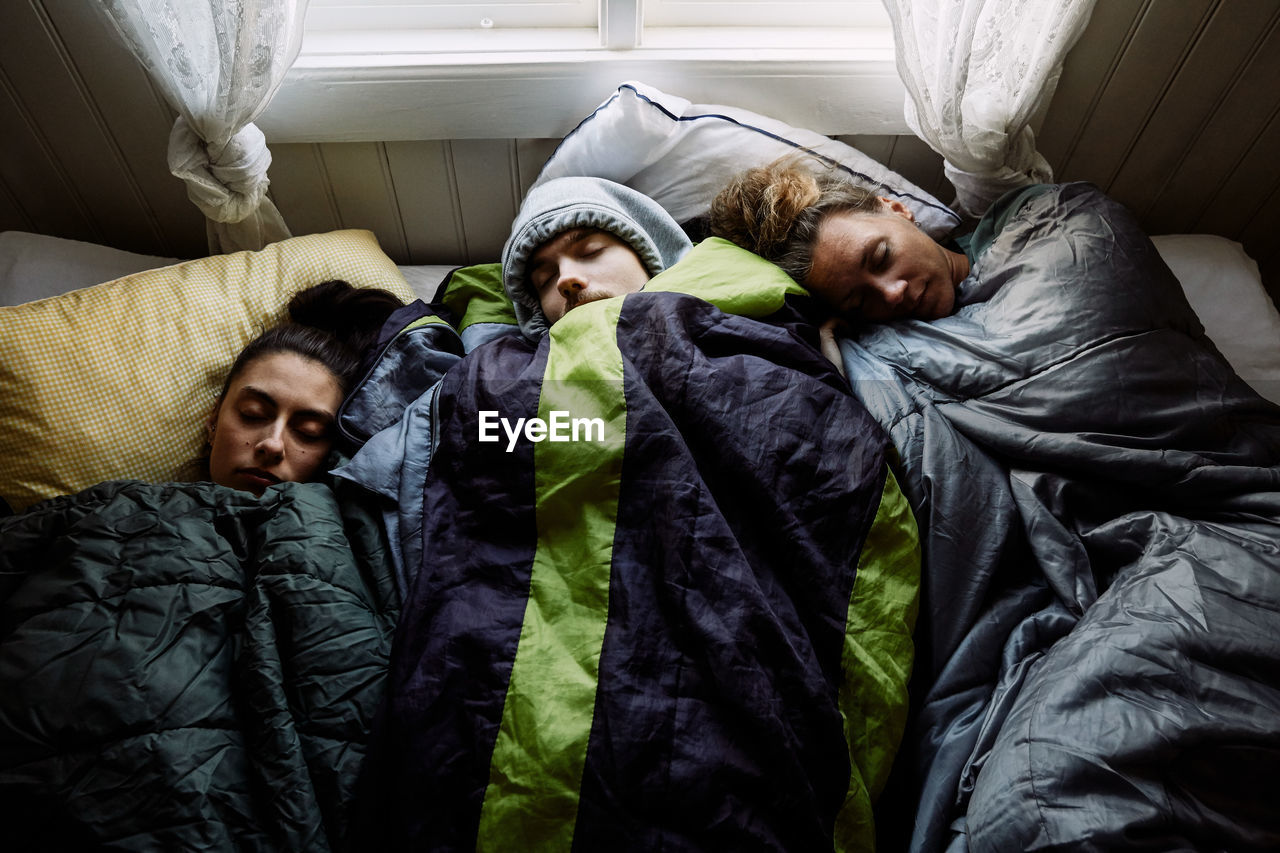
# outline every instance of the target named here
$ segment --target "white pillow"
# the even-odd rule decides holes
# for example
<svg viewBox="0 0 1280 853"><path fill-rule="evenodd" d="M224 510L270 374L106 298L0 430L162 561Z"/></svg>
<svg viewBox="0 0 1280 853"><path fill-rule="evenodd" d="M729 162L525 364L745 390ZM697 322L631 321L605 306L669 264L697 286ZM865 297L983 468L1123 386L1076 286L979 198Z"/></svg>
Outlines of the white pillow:
<svg viewBox="0 0 1280 853"><path fill-rule="evenodd" d="M846 172L854 181L888 197L904 202L929 236L942 240L960 224L959 216L934 197L861 152L837 140L744 110L722 105L698 105L635 81L625 83L567 136L546 163L534 186L562 176L591 176L609 179L629 186L658 201L678 222L687 223L707 213L713 197L737 172L807 149Z"/></svg>
<svg viewBox="0 0 1280 853"><path fill-rule="evenodd" d="M1188 300L1204 326L1207 334L1239 375L1265 397L1280 405L1280 313L1262 285L1257 263L1246 254L1241 244L1223 237L1205 234L1157 235L1152 240L1163 259L1181 283Z"/></svg>
<svg viewBox="0 0 1280 853"><path fill-rule="evenodd" d="M416 296L425 303L432 302L441 284L451 271L458 268L458 265L400 265L399 269Z"/></svg>
<svg viewBox="0 0 1280 853"><path fill-rule="evenodd" d="M179 263L178 259L137 254L86 242L17 231L0 232L0 305L9 306L37 300L105 282L138 272Z"/></svg>

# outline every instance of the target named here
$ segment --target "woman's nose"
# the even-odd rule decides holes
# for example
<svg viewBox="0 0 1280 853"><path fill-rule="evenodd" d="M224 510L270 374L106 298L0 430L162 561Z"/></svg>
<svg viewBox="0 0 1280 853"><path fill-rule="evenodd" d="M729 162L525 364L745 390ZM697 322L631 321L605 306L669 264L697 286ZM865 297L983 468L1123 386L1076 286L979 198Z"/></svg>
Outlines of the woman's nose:
<svg viewBox="0 0 1280 853"><path fill-rule="evenodd" d="M895 278L881 280L879 290L886 305L895 306L902 302L907 292L908 287L908 283L905 279Z"/></svg>
<svg viewBox="0 0 1280 853"><path fill-rule="evenodd" d="M284 451L283 433L284 425L273 423L260 438L255 448L255 453L264 460L274 462L282 458Z"/></svg>

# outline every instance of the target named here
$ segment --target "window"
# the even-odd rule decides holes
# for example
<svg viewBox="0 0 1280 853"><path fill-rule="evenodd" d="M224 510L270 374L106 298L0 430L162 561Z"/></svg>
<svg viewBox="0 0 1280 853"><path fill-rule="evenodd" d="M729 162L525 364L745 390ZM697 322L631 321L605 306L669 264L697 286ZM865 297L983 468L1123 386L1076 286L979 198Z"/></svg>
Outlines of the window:
<svg viewBox="0 0 1280 853"><path fill-rule="evenodd" d="M850 31L887 30L890 21L879 0L500 0L311 0L305 26L309 34L379 31L425 31L437 34L439 50L463 51L528 42L550 50L588 46L616 49L628 49L674 45L716 47L750 43L759 46L796 41L797 29L810 37L822 32L824 44L834 44L839 37L850 37Z"/></svg>
<svg viewBox="0 0 1280 853"><path fill-rule="evenodd" d="M556 138L564 135L624 81L639 80L697 103L732 104L827 134L908 132L901 113L905 93L896 73L889 19L879 0L421 0L309 0L301 53L259 124L275 142L370 141L482 138Z"/></svg>
<svg viewBox="0 0 1280 853"><path fill-rule="evenodd" d="M785 2L742 2L738 0L644 0L645 26L666 27L716 27L728 25L762 27L888 27L889 19L880 0L789 0Z"/></svg>
<svg viewBox="0 0 1280 853"><path fill-rule="evenodd" d="M306 24L309 29L388 29L427 28L460 30L471 29L558 28L596 27L599 22L599 0L502 0L498 3L487 0L311 0Z"/></svg>

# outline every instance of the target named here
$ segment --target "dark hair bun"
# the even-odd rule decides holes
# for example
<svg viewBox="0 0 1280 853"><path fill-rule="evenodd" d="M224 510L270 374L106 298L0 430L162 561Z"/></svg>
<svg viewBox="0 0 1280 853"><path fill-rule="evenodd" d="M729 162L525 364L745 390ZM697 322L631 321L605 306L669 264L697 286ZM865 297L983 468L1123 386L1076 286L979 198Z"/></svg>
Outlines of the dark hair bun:
<svg viewBox="0 0 1280 853"><path fill-rule="evenodd" d="M310 287L295 294L288 304L288 310L293 322L326 331L357 353L363 352L375 342L382 325L392 313L404 304L400 298L386 290L378 288L357 288L342 280L330 280Z"/></svg>

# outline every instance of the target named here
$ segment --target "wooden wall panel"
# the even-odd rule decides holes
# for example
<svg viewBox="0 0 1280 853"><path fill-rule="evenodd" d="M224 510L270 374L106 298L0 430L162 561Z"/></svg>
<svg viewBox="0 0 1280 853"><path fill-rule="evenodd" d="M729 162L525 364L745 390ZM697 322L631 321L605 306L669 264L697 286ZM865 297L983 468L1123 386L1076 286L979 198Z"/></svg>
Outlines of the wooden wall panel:
<svg viewBox="0 0 1280 853"><path fill-rule="evenodd" d="M500 260L501 252L520 204L522 192L518 157L514 140L466 140L452 142L452 160L458 186L464 189L460 197L461 218L464 226L466 263L486 263Z"/></svg>
<svg viewBox="0 0 1280 853"><path fill-rule="evenodd" d="M293 235L329 232L343 227L320 144L300 144L279 144L271 146L272 162L269 172L270 185L269 193Z"/></svg>
<svg viewBox="0 0 1280 853"><path fill-rule="evenodd" d="M1262 38L1255 41L1239 77L1222 96L1189 148L1185 166L1174 174L1156 197L1144 221L1153 233L1181 233L1191 230L1218 189L1230 180L1232 172L1254 146L1275 112L1280 96L1276 81L1280 79L1280 16L1276 16Z"/></svg>
<svg viewBox="0 0 1280 853"><path fill-rule="evenodd" d="M1280 215L1272 195L1280 170L1274 155L1273 121L1280 104L1280 43L1277 36L1280 2L1243 0L1100 0L1080 41L1065 60L1063 74L1036 139L1059 180L1091 180L1134 210L1150 234L1204 231L1239 240L1264 269L1264 279L1273 295L1280 292L1270 235L1280 229ZM1241 198L1244 204L1232 206L1232 198Z"/></svg>
<svg viewBox="0 0 1280 853"><path fill-rule="evenodd" d="M838 140L843 142L860 151L880 163L888 163L891 158L894 144L897 137L890 135L860 135L846 135L834 137Z"/></svg>
<svg viewBox="0 0 1280 853"><path fill-rule="evenodd" d="M71 180L62 169L54 153L50 150L37 122L26 112L4 70L0 64L0 126L3 130L3 147L0 156L0 179L21 211L23 227L34 232L90 241L98 239L98 232L91 221L88 209L82 197L74 191Z"/></svg>
<svg viewBox="0 0 1280 853"><path fill-rule="evenodd" d="M404 258L408 255L406 238L383 143L334 143L321 145L320 150L332 188L331 194L336 203L341 228L366 228L376 234L384 251L393 258Z"/></svg>
<svg viewBox="0 0 1280 853"><path fill-rule="evenodd" d="M521 199L527 194L529 188L559 144L560 139L521 139L516 142L517 163L519 172L520 194Z"/></svg>
<svg viewBox="0 0 1280 853"><path fill-rule="evenodd" d="M41 141L57 161L85 212L93 240L123 247L155 246L164 239L157 221L109 129L106 116L89 87L85 74L41 2L12 4L6 13L6 26L0 30L0 57L24 110L39 129ZM35 51L20 48L22 44L47 44L47 49ZM134 89L149 92L144 78L137 79Z"/></svg>
<svg viewBox="0 0 1280 853"><path fill-rule="evenodd" d="M1127 204L1141 216L1147 216L1159 194L1173 175L1182 169L1194 167L1187 160L1193 142L1202 131L1225 94L1238 79L1256 48L1251 43L1268 30L1272 21L1280 11L1280 4L1260 3L1234 4L1216 6L1206 26L1194 41L1167 89L1161 93L1149 120L1131 150L1122 170L1106 189Z"/></svg>
<svg viewBox="0 0 1280 853"><path fill-rule="evenodd" d="M387 143L388 158L397 189L397 194L408 250L403 263L422 264L458 264L466 257L464 224L460 212L457 181L453 171L449 141L422 141Z"/></svg>
<svg viewBox="0 0 1280 853"><path fill-rule="evenodd" d="M1212 0L1180 0L1176 3L1152 3L1142 14L1131 39L1107 80L1103 91L1086 121L1074 148L1054 171L1063 180L1087 179L1106 189L1120 171L1180 64L1182 56L1204 27L1215 4Z"/></svg>
<svg viewBox="0 0 1280 853"><path fill-rule="evenodd" d="M1085 129L1086 120L1093 112L1126 47L1132 39L1138 22L1152 0L1104 0L1096 3L1085 31L1066 58L1058 85L1037 136L1037 148L1059 176Z"/></svg>
<svg viewBox="0 0 1280 853"><path fill-rule="evenodd" d="M0 231L12 230L32 232L35 226L21 206L16 196L0 176Z"/></svg>
<svg viewBox="0 0 1280 853"><path fill-rule="evenodd" d="M169 173L167 161L168 137L176 115L153 86L143 68L118 39L107 35L104 21L84 8L83 0L36 0L45 16L51 39L59 40L65 48L65 62L79 80L91 111L110 149L110 157L99 156L101 166L114 162L141 206L150 232L156 235L155 241L142 244L146 247L160 246L162 256L191 257L208 253L204 217L189 201L183 182Z"/></svg>
<svg viewBox="0 0 1280 853"><path fill-rule="evenodd" d="M836 138L879 162L884 164L944 203L949 204L954 200L955 190L944 175L942 157L930 149L926 143L913 136L873 135L845 135Z"/></svg>
<svg viewBox="0 0 1280 853"><path fill-rule="evenodd" d="M1268 293L1275 304L1280 307L1280 253L1273 253L1260 264L1260 273Z"/></svg>
<svg viewBox="0 0 1280 853"><path fill-rule="evenodd" d="M1277 167L1277 158L1280 154L1280 106L1273 108L1267 124L1224 182L1213 193L1199 215L1189 227L1191 231L1215 233L1241 234L1263 209L1267 201L1280 186L1280 171Z"/></svg>
<svg viewBox="0 0 1280 853"><path fill-rule="evenodd" d="M1273 184L1270 194L1238 237L1252 257L1258 261L1264 284L1275 303L1280 307L1280 241L1276 236L1280 231L1280 186ZM1280 340L1275 344L1280 348Z"/></svg>
<svg viewBox="0 0 1280 853"><path fill-rule="evenodd" d="M942 157L935 152L922 140L914 136L896 136L887 165L913 183L946 203L950 203L954 198L954 189L944 175Z"/></svg>

